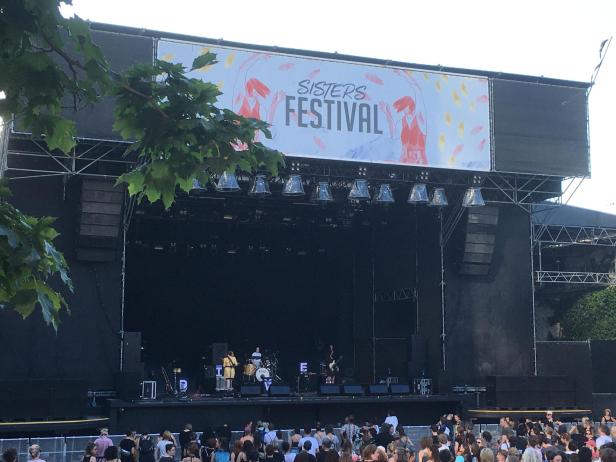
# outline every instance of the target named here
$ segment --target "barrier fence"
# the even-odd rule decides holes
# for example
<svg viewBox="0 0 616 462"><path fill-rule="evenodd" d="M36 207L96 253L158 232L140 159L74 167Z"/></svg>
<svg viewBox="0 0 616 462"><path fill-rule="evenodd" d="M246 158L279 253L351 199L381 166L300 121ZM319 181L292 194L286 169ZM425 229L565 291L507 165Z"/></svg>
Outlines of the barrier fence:
<svg viewBox="0 0 616 462"><path fill-rule="evenodd" d="M41 438L30 438L0 439L0 454L8 448L16 448L18 452L18 460L22 462L29 460L28 447L33 444L38 444L41 448L41 458L47 462L81 462L84 454L84 450L88 442L95 440L99 435L90 436L53 437ZM431 434L429 426L404 426L406 434L417 447L420 439ZM498 432L499 424L474 425L473 432L477 434L487 430L494 434ZM122 435L109 435L115 446L126 436ZM239 431L232 431L231 445L237 439L241 437L243 433ZM281 430L283 439L288 440L293 432L292 430ZM335 429L335 433L340 437L340 429ZM174 437L178 440L178 434L174 432ZM202 435L197 431L198 438Z"/></svg>

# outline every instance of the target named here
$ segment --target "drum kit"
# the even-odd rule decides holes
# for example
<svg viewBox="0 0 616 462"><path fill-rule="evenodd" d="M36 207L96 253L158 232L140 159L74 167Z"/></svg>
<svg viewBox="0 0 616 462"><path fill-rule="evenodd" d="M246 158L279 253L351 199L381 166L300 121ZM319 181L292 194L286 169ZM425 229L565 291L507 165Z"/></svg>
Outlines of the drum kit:
<svg viewBox="0 0 616 462"><path fill-rule="evenodd" d="M277 381L281 380L277 373L278 367L278 361L276 353L272 353L271 355L265 356L261 359L257 360L253 359L248 359L243 367L244 382L252 382L256 381L260 383L268 379L271 379Z"/></svg>

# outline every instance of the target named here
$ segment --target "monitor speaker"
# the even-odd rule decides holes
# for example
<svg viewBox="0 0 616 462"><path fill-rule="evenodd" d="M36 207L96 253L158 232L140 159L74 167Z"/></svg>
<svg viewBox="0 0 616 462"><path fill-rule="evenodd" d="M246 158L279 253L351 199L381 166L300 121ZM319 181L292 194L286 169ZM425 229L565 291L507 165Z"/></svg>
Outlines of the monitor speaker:
<svg viewBox="0 0 616 462"><path fill-rule="evenodd" d="M261 393L261 385L259 384L245 384L240 387L240 394L243 396L259 396Z"/></svg>
<svg viewBox="0 0 616 462"><path fill-rule="evenodd" d="M390 387L391 394L394 395L410 394L410 386L407 384L391 384Z"/></svg>
<svg viewBox="0 0 616 462"><path fill-rule="evenodd" d="M320 386L320 394L324 396L340 395L340 385L326 384Z"/></svg>
<svg viewBox="0 0 616 462"><path fill-rule="evenodd" d="M350 385L344 385L343 388L343 394L346 395L363 395L364 393L363 387L360 385L352 384Z"/></svg>
<svg viewBox="0 0 616 462"><path fill-rule="evenodd" d="M275 385L273 383L270 387L269 392L270 396L290 396L291 394L291 390L289 386L285 384Z"/></svg>
<svg viewBox="0 0 616 462"><path fill-rule="evenodd" d="M385 395L389 394L389 392L387 384L373 384L368 386L368 393L371 395Z"/></svg>

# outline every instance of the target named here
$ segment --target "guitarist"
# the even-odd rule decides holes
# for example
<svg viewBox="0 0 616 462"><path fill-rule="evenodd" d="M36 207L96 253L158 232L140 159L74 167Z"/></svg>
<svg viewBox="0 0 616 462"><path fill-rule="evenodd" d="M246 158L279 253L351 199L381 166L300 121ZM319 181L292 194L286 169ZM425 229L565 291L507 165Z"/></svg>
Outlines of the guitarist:
<svg viewBox="0 0 616 462"><path fill-rule="evenodd" d="M342 356L336 359L334 345L330 344L329 349L327 360L326 362L327 366L326 384L335 384L340 369L339 364L342 359Z"/></svg>

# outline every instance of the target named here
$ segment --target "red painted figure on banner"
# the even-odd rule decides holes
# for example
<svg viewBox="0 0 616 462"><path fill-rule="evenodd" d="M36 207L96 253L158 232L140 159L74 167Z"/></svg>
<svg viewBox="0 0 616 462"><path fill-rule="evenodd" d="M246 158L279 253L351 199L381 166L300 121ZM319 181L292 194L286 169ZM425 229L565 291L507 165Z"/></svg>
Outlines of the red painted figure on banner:
<svg viewBox="0 0 616 462"><path fill-rule="evenodd" d="M419 164L427 164L427 160L425 148L426 144L425 121L421 113L416 115L416 105L414 99L410 96L404 96L395 101L393 105L397 112L402 114L402 126L400 136L402 147L400 162L404 163Z"/></svg>

